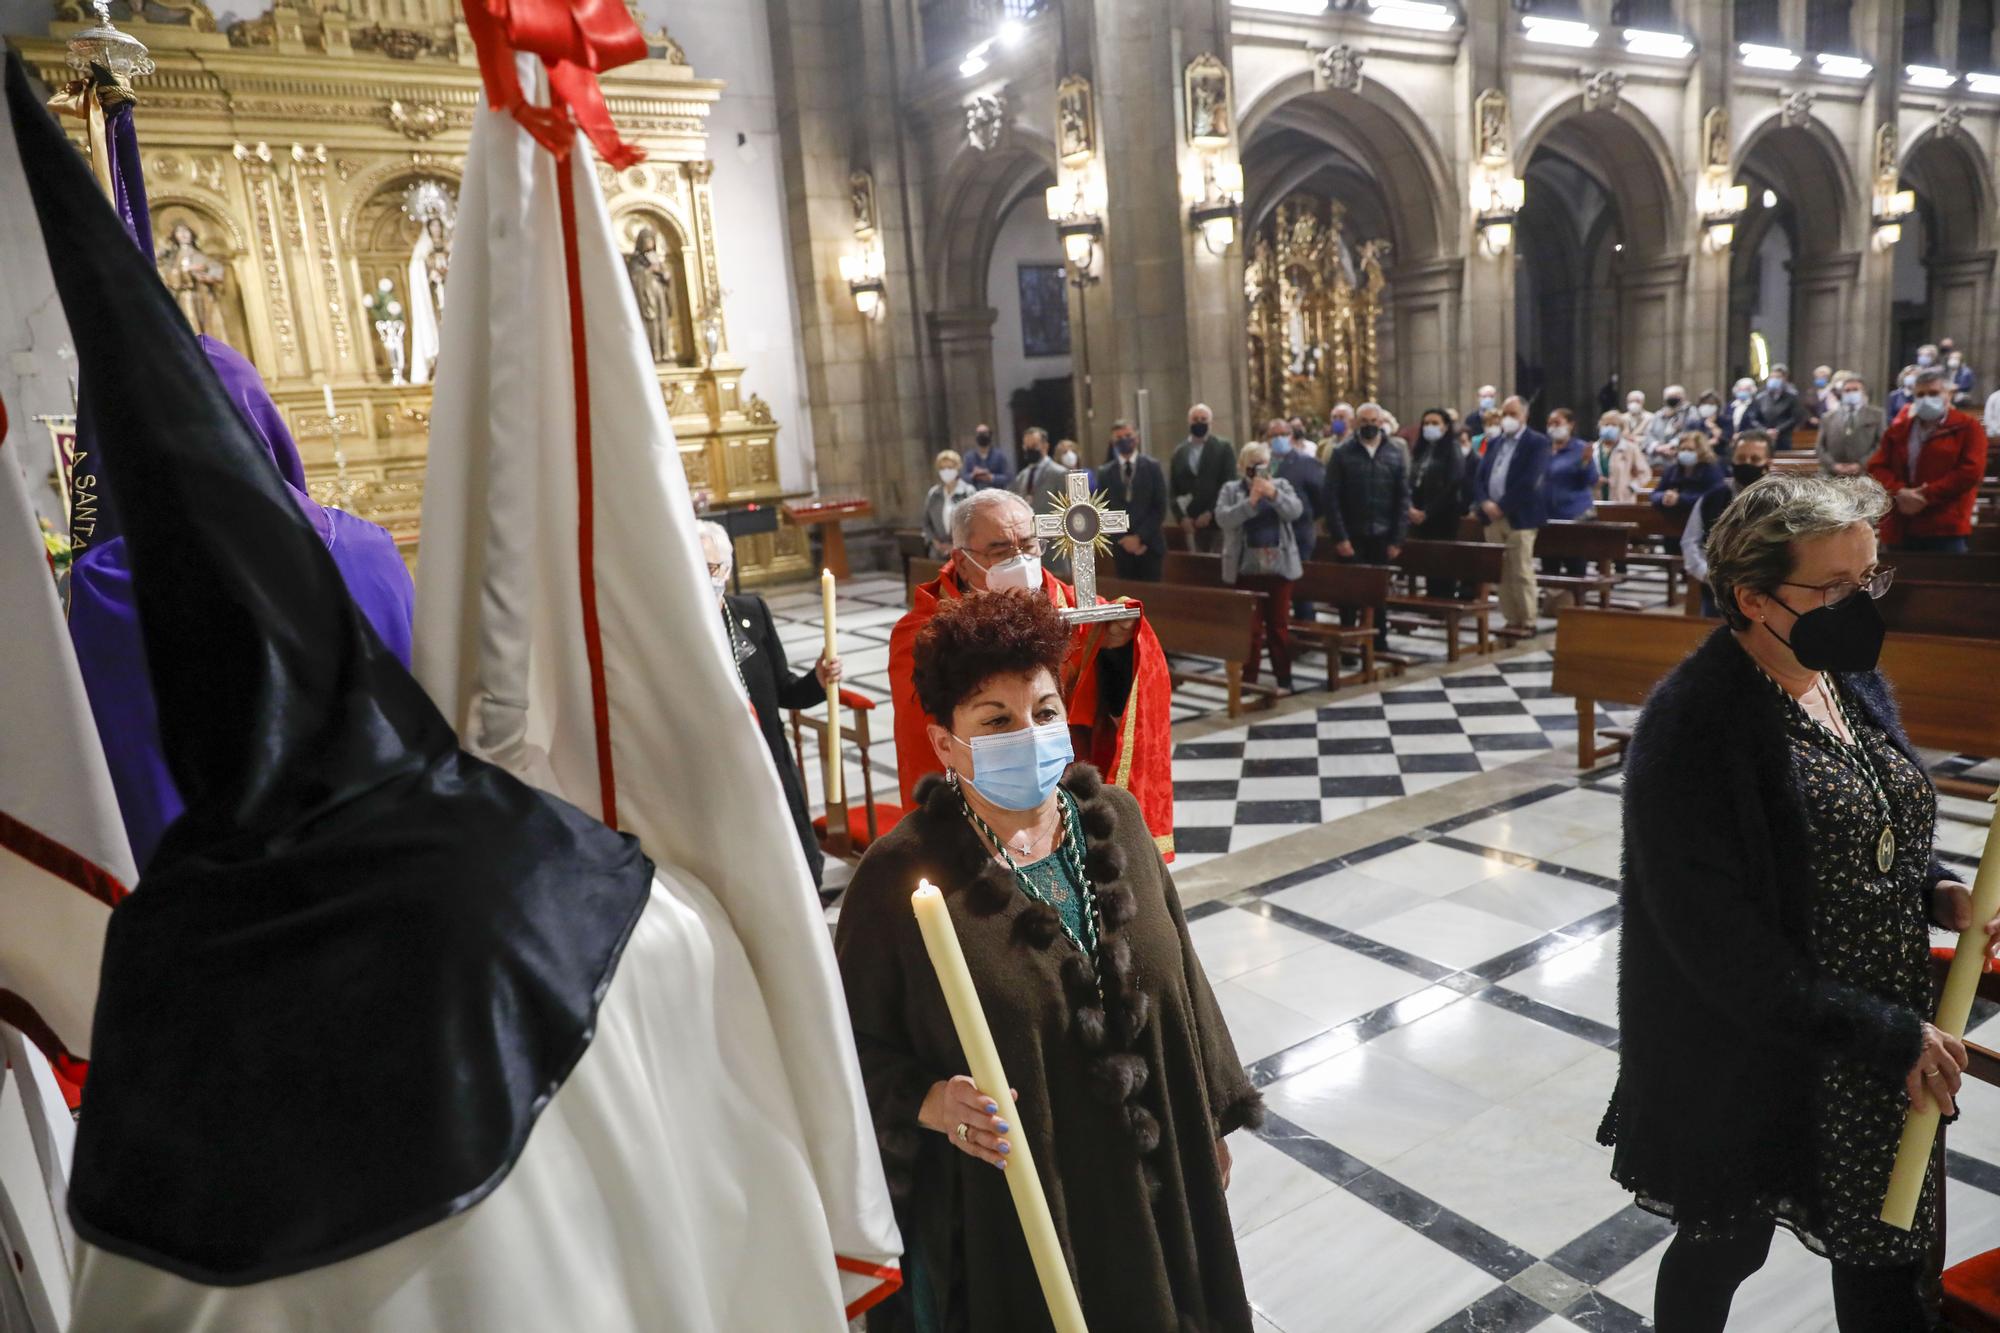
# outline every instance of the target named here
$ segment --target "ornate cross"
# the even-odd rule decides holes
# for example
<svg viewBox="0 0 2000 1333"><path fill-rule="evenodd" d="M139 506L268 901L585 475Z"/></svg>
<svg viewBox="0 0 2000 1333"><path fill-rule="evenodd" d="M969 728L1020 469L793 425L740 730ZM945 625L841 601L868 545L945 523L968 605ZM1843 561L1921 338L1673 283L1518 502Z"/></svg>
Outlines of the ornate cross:
<svg viewBox="0 0 2000 1333"><path fill-rule="evenodd" d="M1065 502L1060 511L1035 516L1036 535L1058 542L1070 559L1077 606L1061 613L1072 624L1135 618L1140 613L1137 607L1114 603L1099 606L1096 584L1096 555L1110 552L1110 536L1129 532L1129 514L1109 509L1104 495L1091 493L1091 472L1079 467L1066 476L1066 496L1055 496Z"/></svg>

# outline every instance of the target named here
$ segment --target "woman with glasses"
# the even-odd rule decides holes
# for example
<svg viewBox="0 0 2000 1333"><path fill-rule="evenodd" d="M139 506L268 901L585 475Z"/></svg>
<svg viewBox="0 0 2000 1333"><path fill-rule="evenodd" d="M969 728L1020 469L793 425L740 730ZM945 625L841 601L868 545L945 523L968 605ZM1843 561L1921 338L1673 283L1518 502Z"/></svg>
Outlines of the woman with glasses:
<svg viewBox="0 0 2000 1333"><path fill-rule="evenodd" d="M1046 596L1018 589L947 601L917 631L912 664L917 712L939 769L918 787L916 807L867 851L850 884L834 940L866 1090L904 1244L905 1293L870 1315L869 1328L1009 1333L1050 1327L1003 1172L1016 1167L1017 1144L1030 1145L1091 1328L1251 1333L1252 1323L1224 1197L1232 1163L1225 1136L1261 1120L1262 1100L1245 1073L1189 935L1176 892L1135 797L1076 762L1060 682L1073 633ZM922 878L941 889L1015 1096L1020 1123L1003 1121L991 1089L975 1085L912 912L910 896Z"/></svg>
<svg viewBox="0 0 2000 1333"><path fill-rule="evenodd" d="M1889 504L1875 482L1788 474L1755 481L1724 510L1707 537L1708 581L1725 623L1652 693L1629 744L1625 782L1620 1077L1599 1138L1614 1149L1613 1176L1678 1228L1658 1271L1655 1322L1661 1333L1723 1330L1736 1286L1761 1266L1779 1224L1830 1262L1838 1326L1845 1333L1902 1333L1930 1327L1918 1284L1935 1235L1936 1166L1910 1232L1878 1220L1907 1108L1928 1100L1950 1115L1966 1057L1962 1043L1930 1025L1929 929L1969 926L1970 890L1949 878L1932 851L1936 797L1876 665L1885 630L1875 605L1893 574L1878 564L1874 526ZM1999 920L1985 923L1990 951Z"/></svg>

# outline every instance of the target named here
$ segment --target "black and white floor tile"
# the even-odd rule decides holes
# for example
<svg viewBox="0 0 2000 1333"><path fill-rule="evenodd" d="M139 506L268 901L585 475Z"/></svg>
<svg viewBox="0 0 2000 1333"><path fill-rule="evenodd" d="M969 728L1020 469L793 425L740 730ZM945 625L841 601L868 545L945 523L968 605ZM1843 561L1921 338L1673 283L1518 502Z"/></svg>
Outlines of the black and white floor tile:
<svg viewBox="0 0 2000 1333"><path fill-rule="evenodd" d="M1637 1208L1608 1177L1609 1153L1594 1138L1616 1074L1617 774L1557 784L1192 909L1190 929L1243 1057L1264 1089L1270 1114L1263 1131L1237 1148L1231 1206L1252 1301L1264 1330L1289 1333L1642 1329L1650 1326L1653 1281L1670 1228ZM2000 1089L1971 1090L1951 1135L1949 1262L2000 1245ZM1833 1327L1825 1264L1783 1238L1737 1300L1731 1328L1802 1333ZM1947 823L1971 828L1972 810L1947 810ZM2000 1041L2000 1017L1974 1034Z"/></svg>

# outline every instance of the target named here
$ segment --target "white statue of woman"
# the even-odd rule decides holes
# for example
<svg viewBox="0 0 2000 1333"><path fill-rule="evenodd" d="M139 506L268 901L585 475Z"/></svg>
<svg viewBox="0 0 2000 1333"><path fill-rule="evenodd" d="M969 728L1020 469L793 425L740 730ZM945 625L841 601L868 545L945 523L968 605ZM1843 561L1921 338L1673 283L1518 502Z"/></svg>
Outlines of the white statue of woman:
<svg viewBox="0 0 2000 1333"><path fill-rule="evenodd" d="M450 237L443 216L432 214L424 219L422 229L412 251L408 267L410 353L409 380L410 384L428 384L439 350L439 332L442 321L445 280L449 265Z"/></svg>

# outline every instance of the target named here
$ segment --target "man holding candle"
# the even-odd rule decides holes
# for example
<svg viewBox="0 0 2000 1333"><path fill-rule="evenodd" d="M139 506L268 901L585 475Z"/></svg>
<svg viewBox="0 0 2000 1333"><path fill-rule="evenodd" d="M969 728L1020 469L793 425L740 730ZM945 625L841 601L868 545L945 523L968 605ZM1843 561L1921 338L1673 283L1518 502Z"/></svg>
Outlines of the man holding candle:
<svg viewBox="0 0 2000 1333"><path fill-rule="evenodd" d="M709 578L717 597L736 670L778 774L815 886L822 880L824 859L812 822L803 779L785 738L783 711L809 709L825 702L828 690L842 678L839 658L823 654L810 672L792 673L767 603L755 593L731 594L726 592L733 567L733 549L726 530L712 521L697 524Z"/></svg>
<svg viewBox="0 0 2000 1333"><path fill-rule="evenodd" d="M1967 1058L1959 1038L1931 1025L1930 928L1973 924L1967 887L1950 879L1932 851L1936 797L1875 664L1885 632L1875 605L1894 573L1878 563L1874 526L1889 502L1874 482L1792 474L1757 480L1724 510L1706 539L1711 595L1727 623L1655 690L1636 727L1627 758L1619 995L1621 1072L1599 1139L1615 1149L1612 1176L1679 1228L1659 1268L1655 1320L1662 1333L1721 1331L1737 1286L1760 1267L1779 1223L1831 1262L1837 1320L1842 1333L1913 1333L1930 1327L1919 1287L1935 1233L1936 1179L1925 1182L1911 1230L1881 1220L1885 1193L1909 1106L1934 1103L1948 1114ZM1983 923L1990 953L2000 919Z"/></svg>
<svg viewBox="0 0 2000 1333"><path fill-rule="evenodd" d="M1060 677L1069 721L1080 751L1115 785L1134 793L1162 854L1173 857L1171 679L1165 655L1151 627L1141 618L1073 628L1071 650ZM954 509L952 523L953 554L934 580L915 589L910 610L893 629L889 672L895 711L895 740L902 804L912 805L921 778L944 770L930 743L915 686L913 652L920 629L941 607L964 596L1006 589L1039 589L1058 610L1075 605L1075 590L1042 567L1043 542L1035 535L1033 510L1023 498L1006 490L986 490Z"/></svg>
<svg viewBox="0 0 2000 1333"><path fill-rule="evenodd" d="M914 809L866 853L847 891L835 943L869 1102L905 1245L906 1294L870 1328L1013 1333L1050 1326L1006 1172L1017 1158L1033 1157L1090 1328L1249 1333L1251 1322L1224 1197L1231 1166L1225 1135L1261 1120L1262 1100L1247 1078L1190 938L1173 885L1132 796L1075 763L1058 680L1071 650L1071 631L1047 598L1019 589L945 601L915 635L913 682L926 740L945 775L925 778ZM911 904L920 879L939 889L1012 1092L1015 1120L1002 1119L995 1089L977 1087Z"/></svg>

